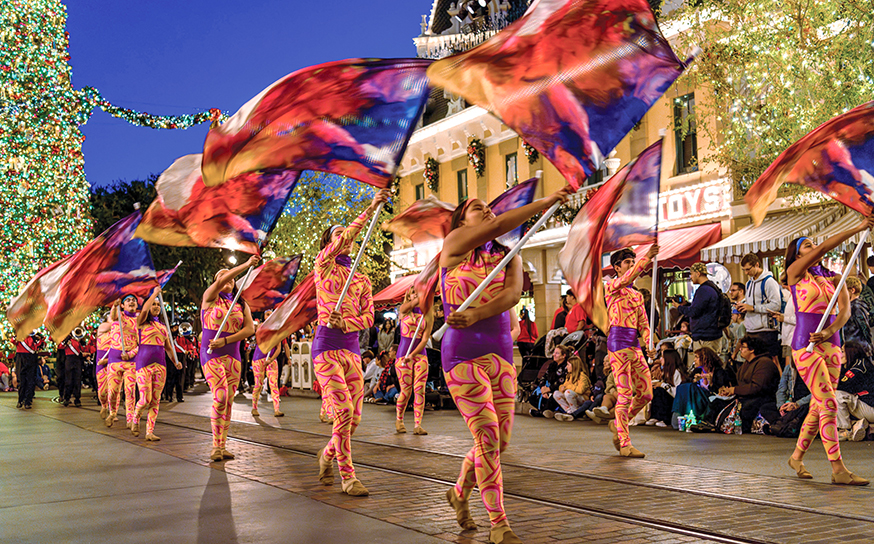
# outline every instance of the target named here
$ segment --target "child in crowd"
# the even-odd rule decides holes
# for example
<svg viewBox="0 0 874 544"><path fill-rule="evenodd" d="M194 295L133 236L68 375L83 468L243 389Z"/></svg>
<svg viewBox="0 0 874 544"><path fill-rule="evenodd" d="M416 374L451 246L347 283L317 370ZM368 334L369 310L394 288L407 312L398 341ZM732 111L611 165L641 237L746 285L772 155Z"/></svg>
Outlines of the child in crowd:
<svg viewBox="0 0 874 544"><path fill-rule="evenodd" d="M564 413L556 412L554 416L558 421L571 421L575 420L573 413L578 411L582 408L590 408L592 404L592 384L583 362L580 357L573 355L566 361L567 373L567 379L559 385L553 397ZM586 402L588 406L582 407Z"/></svg>

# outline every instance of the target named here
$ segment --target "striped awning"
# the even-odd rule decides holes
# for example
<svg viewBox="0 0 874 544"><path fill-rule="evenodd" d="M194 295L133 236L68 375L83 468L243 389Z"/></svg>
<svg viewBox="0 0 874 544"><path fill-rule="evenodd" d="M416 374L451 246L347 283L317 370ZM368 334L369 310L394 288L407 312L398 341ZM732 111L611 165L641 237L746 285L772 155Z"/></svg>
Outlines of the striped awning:
<svg viewBox="0 0 874 544"><path fill-rule="evenodd" d="M702 260L706 262L739 262L744 255L751 253L778 251L783 250L791 240L799 236L810 236L823 231L838 219L841 208L829 207L805 213L793 212L768 218L759 226L751 225L746 227L717 243L705 248L701 252Z"/></svg>
<svg viewBox="0 0 874 544"><path fill-rule="evenodd" d="M837 234L847 231L858 226L863 219L862 215L855 211L849 210L844 214L820 232L817 232L810 236L816 244L820 244L830 237ZM846 252L852 252L861 239L861 233L857 233L851 237L837 248L841 251Z"/></svg>

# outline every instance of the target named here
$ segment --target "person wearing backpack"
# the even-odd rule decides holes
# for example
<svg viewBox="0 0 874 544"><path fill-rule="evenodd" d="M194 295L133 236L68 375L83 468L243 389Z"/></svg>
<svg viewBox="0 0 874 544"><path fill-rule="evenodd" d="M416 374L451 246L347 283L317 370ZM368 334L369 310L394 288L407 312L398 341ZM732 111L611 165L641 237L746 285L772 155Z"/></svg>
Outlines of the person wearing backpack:
<svg viewBox="0 0 874 544"><path fill-rule="evenodd" d="M773 358L780 358L782 349L779 333L779 324L772 317L771 312L783 312L784 304L781 287L771 273L763 270L760 259L757 255L750 253L743 257L741 263L743 271L751 279L746 283L745 302L736 306L744 315L744 323L747 335L762 339L768 349L768 354Z"/></svg>
<svg viewBox="0 0 874 544"><path fill-rule="evenodd" d="M722 352L723 332L730 322L731 316L731 308L730 301L712 281L708 280L706 265L701 262L696 262L691 267L691 281L699 286L694 295L691 305L681 306L675 301L671 302L682 315L690 319L693 350L696 351L706 346L718 354Z"/></svg>

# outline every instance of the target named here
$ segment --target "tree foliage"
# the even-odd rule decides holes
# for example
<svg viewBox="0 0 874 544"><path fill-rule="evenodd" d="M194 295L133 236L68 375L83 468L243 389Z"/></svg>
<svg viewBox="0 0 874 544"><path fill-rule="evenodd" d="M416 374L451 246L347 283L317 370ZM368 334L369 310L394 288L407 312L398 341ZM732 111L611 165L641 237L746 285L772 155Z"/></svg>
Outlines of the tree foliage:
<svg viewBox="0 0 874 544"><path fill-rule="evenodd" d="M712 90L713 101L696 101L697 117L711 122L697 122L697 130L706 132L711 142L709 156L720 166L728 169L739 193L743 193L788 146L824 122L874 98L874 0L693 0L667 15L663 21L689 29L681 33L677 47L680 52L698 44L704 51L678 83Z"/></svg>

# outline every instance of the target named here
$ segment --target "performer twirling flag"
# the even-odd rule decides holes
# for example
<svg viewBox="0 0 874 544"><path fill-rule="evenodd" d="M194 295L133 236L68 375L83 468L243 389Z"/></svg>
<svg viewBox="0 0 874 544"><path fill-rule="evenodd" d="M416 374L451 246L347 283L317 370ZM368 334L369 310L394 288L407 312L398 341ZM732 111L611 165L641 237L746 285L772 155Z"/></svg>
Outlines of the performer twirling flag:
<svg viewBox="0 0 874 544"><path fill-rule="evenodd" d="M274 259L265 263L253 271L249 276L247 281L239 287L242 291L241 297L246 301L253 312L276 308L288 294L294 284L301 260L303 255L297 255L292 257L285 257Z"/></svg>

